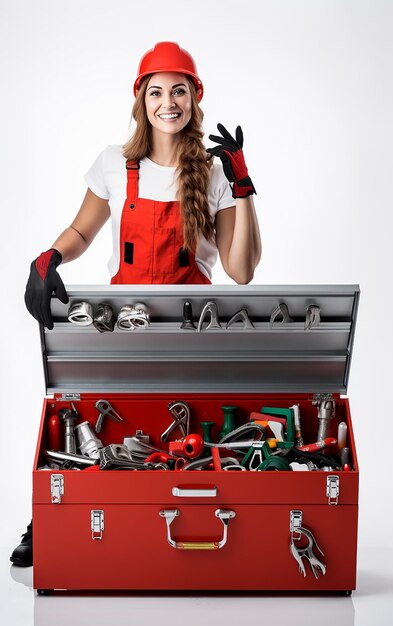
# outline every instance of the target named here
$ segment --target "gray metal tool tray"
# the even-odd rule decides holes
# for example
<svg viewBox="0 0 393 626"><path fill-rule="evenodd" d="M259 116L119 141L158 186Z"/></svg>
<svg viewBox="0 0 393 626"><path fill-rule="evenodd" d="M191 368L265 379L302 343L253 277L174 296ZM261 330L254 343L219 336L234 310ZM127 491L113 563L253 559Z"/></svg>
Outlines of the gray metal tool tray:
<svg viewBox="0 0 393 626"><path fill-rule="evenodd" d="M70 301L66 306L53 296L51 305L54 322L54 330L41 329L41 336L47 394L60 393L82 393L195 392L212 393L233 391L246 393L261 392L288 393L342 393L346 395L360 290L358 285L298 285L290 286L230 285L122 285L96 286L66 286ZM147 329L123 331L115 327L114 332L99 333L94 326L76 326L67 320L69 305L82 301L88 301L95 311L99 303L111 304L116 316L125 304L143 302L149 307L151 324ZM222 329L197 331L180 329L185 300L191 301L195 325L205 305L210 299L216 302ZM247 330L239 323L226 329L226 322L241 308L246 308L255 328ZM285 303L294 322L288 323L275 322L270 328L270 314L279 303ZM320 306L321 324L308 330L304 329L308 305Z"/></svg>

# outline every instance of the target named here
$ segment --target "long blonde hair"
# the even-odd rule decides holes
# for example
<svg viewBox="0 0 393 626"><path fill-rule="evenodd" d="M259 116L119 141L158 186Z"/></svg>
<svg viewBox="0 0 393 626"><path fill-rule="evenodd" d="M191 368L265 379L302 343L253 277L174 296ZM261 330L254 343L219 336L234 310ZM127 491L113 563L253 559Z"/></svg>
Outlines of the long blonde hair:
<svg viewBox="0 0 393 626"><path fill-rule="evenodd" d="M195 86L191 78L186 75L190 88L192 104L191 117L186 127L182 129L175 156L179 162L175 172L178 186L176 198L180 203L183 226L184 248L191 252L195 251L200 236L204 236L208 241L213 241L215 233L213 221L209 211L208 190L210 179L210 171L213 161L206 151L202 140L203 136L202 123L204 114L197 102L197 95ZM147 116L145 104L145 94L151 73L143 78L132 109L132 117L137 123L136 129L130 139L123 147L123 156L128 160L139 160L150 154L152 150L152 128Z"/></svg>

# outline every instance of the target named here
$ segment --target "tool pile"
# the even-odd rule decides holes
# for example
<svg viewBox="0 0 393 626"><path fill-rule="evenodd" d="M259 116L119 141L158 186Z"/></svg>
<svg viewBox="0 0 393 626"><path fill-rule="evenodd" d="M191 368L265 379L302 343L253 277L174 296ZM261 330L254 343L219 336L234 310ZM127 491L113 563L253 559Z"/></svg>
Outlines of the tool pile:
<svg viewBox="0 0 393 626"><path fill-rule="evenodd" d="M134 435L125 435L122 441L104 445L99 435L104 428L107 419L120 424L127 423L116 411L107 400L99 399L94 406L98 413L95 424L85 421L81 421L73 401L70 408L64 407L50 417L48 424L47 449L42 451L46 463L38 469L131 470L164 470L187 471L193 470L238 471L351 471L351 454L347 442L347 424L343 421L336 425L334 433L331 423L335 413L335 401L328 393L312 400L312 405L316 407L315 430L319 431L315 440L305 444L302 434L300 408L299 403L285 408L263 406L259 412L251 411L248 422L235 426L239 406L222 405L223 421L219 435L214 442L213 431L217 421L200 421L192 426L190 406L181 399L169 402L167 408L173 420L161 435L157 446L154 437L137 429Z"/></svg>

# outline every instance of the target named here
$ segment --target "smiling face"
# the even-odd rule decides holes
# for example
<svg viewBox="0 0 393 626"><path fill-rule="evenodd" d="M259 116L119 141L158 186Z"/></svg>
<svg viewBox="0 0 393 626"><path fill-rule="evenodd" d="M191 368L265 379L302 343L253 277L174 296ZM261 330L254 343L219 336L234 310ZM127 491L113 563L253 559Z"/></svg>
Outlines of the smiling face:
<svg viewBox="0 0 393 626"><path fill-rule="evenodd" d="M151 76L148 83L145 96L145 104L148 119L152 126L154 132L164 133L174 135L184 128L188 123L191 117L192 105L190 89L188 81L184 74L173 72L160 72Z"/></svg>

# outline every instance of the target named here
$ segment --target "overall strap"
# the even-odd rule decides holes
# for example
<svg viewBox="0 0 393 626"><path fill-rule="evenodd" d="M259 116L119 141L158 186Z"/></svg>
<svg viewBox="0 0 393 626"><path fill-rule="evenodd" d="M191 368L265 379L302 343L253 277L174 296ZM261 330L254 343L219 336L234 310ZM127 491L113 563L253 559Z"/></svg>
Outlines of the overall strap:
<svg viewBox="0 0 393 626"><path fill-rule="evenodd" d="M138 195L139 163L138 161L132 161L128 160L126 163L127 175L127 196L128 208L133 209L136 203Z"/></svg>

